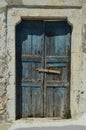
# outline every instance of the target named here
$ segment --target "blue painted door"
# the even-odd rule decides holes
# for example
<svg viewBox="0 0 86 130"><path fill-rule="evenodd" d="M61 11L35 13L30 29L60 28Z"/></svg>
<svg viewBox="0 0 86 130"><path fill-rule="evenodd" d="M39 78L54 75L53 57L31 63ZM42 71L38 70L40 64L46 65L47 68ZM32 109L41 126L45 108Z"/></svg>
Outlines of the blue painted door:
<svg viewBox="0 0 86 130"><path fill-rule="evenodd" d="M69 109L69 100L70 80L70 39L71 29L69 25L65 22L61 22L37 20L23 20L16 28L16 112L17 118L22 117L65 117L66 114ZM59 71L60 73L57 72Z"/></svg>
<svg viewBox="0 0 86 130"><path fill-rule="evenodd" d="M38 68L42 68L43 66L43 30L43 21L29 21L25 20L27 21L22 21L22 23L17 26L17 31L16 29L17 34L16 36L17 44L16 42L17 49L16 58L17 62L16 66L17 72L17 76L16 80L18 85L17 86L17 95L21 96L16 99L18 99L17 104L17 114L18 116L27 117L43 116L43 74L35 70ZM21 109L21 114L20 112ZM20 87L20 91L19 89Z"/></svg>
<svg viewBox="0 0 86 130"><path fill-rule="evenodd" d="M45 73L44 79L45 77L44 84L44 105L45 103L44 115L48 117L56 117L65 118L67 117L70 110L70 98L69 94L70 90L70 41L71 27L66 23L68 22L64 22L58 21L60 22L54 21L48 21L50 22L45 22L45 37L44 41L45 47L45 68L50 69L48 70L53 70L57 71L59 68L60 74L50 73Z"/></svg>

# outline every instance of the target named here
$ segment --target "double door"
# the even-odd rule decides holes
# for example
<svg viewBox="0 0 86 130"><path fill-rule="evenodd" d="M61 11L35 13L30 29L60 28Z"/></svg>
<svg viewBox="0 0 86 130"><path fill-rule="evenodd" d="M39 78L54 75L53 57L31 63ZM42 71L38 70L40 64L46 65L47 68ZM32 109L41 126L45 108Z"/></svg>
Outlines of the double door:
<svg viewBox="0 0 86 130"><path fill-rule="evenodd" d="M69 111L70 107L70 101L69 103L70 95L70 46L71 28L67 23L66 21L53 21L33 20L22 20L22 21L16 28L16 113L18 117L54 117L65 118L68 111Z"/></svg>

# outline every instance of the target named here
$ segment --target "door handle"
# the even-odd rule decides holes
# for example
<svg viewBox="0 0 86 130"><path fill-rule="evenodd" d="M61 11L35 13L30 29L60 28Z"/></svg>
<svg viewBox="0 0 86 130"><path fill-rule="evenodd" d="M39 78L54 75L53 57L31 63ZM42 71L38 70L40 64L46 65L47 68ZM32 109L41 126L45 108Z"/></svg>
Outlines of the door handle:
<svg viewBox="0 0 86 130"><path fill-rule="evenodd" d="M61 72L61 70L59 69L54 70L48 69L38 69L40 68L36 69L38 71L42 73L47 73L60 74Z"/></svg>

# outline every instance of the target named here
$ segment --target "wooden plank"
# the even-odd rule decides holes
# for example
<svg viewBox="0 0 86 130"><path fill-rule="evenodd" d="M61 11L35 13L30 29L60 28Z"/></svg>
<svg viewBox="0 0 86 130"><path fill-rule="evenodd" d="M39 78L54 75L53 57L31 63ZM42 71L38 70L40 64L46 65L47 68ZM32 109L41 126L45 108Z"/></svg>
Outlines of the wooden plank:
<svg viewBox="0 0 86 130"><path fill-rule="evenodd" d="M36 87L41 86L42 83L40 82L33 82L35 83L31 82L32 83L25 82L27 83L21 83L21 86L30 87Z"/></svg>
<svg viewBox="0 0 86 130"><path fill-rule="evenodd" d="M69 62L69 57L67 56L47 56L46 59L46 63L65 63Z"/></svg>
<svg viewBox="0 0 86 130"><path fill-rule="evenodd" d="M69 87L69 83L67 82L59 81L58 83L55 79L55 81L51 82L53 81L48 82L47 80L46 82L46 86L49 87L53 87L51 86L55 87L59 87L57 88L61 87L65 87L63 88L68 87Z"/></svg>
<svg viewBox="0 0 86 130"><path fill-rule="evenodd" d="M55 117L60 116L58 117L64 118L64 116L66 112L66 111L68 108L68 103L67 105L68 97L68 89L66 88L55 88L55 93L54 106L54 115Z"/></svg>
<svg viewBox="0 0 86 130"><path fill-rule="evenodd" d="M62 72L58 69L54 70L46 69L35 69L38 71L42 73L49 73L60 74Z"/></svg>
<svg viewBox="0 0 86 130"><path fill-rule="evenodd" d="M46 97L47 102L46 100L47 108L47 115L45 116L49 117L53 117L53 111L54 107L53 104L54 106L53 94L54 94L53 91L53 86L52 88L48 87L47 90L47 97L46 95L47 99Z"/></svg>
<svg viewBox="0 0 86 130"><path fill-rule="evenodd" d="M36 62L40 63L42 61L42 57L38 56L27 55L23 54L22 57L22 61L25 62L23 61L30 62Z"/></svg>
<svg viewBox="0 0 86 130"><path fill-rule="evenodd" d="M32 112L31 105L31 87L24 87L23 85L22 90L22 117L26 117L31 116L31 110Z"/></svg>
<svg viewBox="0 0 86 130"><path fill-rule="evenodd" d="M60 113L61 105L61 94L58 88L55 88L54 95L54 117L60 117Z"/></svg>
<svg viewBox="0 0 86 130"><path fill-rule="evenodd" d="M43 103L42 101L41 88L42 87L33 87L32 90L32 116L34 117L38 117L43 116L42 113L41 109L43 108L41 108Z"/></svg>
<svg viewBox="0 0 86 130"><path fill-rule="evenodd" d="M50 67L55 68L60 68L68 66L67 65L67 63L50 63L52 64L48 63L47 64L47 68L52 68Z"/></svg>
<svg viewBox="0 0 86 130"><path fill-rule="evenodd" d="M26 62L22 62L22 75L23 79L31 78L31 63L30 62L24 63Z"/></svg>
<svg viewBox="0 0 86 130"><path fill-rule="evenodd" d="M66 68L62 68L62 72L61 79L62 80L69 82L69 80L68 80L70 76L69 77L69 72L68 67L64 67Z"/></svg>

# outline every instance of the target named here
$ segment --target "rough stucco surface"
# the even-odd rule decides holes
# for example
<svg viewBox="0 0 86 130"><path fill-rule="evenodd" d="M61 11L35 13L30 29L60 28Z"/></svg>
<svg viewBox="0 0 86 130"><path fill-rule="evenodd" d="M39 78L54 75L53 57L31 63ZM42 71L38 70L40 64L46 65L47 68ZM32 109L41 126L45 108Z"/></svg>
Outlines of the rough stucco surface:
<svg viewBox="0 0 86 130"><path fill-rule="evenodd" d="M7 87L8 80L7 77L8 79L7 68L7 62L6 47L6 20L5 13L4 10L1 14L0 12L0 123L3 119L4 121L7 116L7 111L6 113L7 109L6 111L7 96L6 98L7 89L6 87Z"/></svg>
<svg viewBox="0 0 86 130"><path fill-rule="evenodd" d="M86 112L86 0L83 0L82 13L82 64L81 68L82 72L82 93L80 97L80 110L82 113Z"/></svg>
<svg viewBox="0 0 86 130"><path fill-rule="evenodd" d="M12 41L7 41L7 36L8 30L7 26L7 11L8 11L10 7L17 6L17 11L18 11L18 6L22 8L26 6L27 7L31 6L32 7L46 7L50 9L55 7L64 8L67 10L63 13L65 14L68 13L69 16L72 13L68 10L68 6L70 8L74 8L78 10L80 9L81 10L80 12L82 16L82 18L80 22L77 13L76 16L72 15L72 17L77 17L78 23L78 27L82 28L82 44L80 52L80 56L77 57L77 52L76 51L76 55L74 51L73 55L75 55L75 57L76 58L72 60L76 62L76 59L78 58L77 66L73 66L73 62L72 65L74 68L76 73L74 73L75 77L76 78L80 79L76 85L77 86L80 84L79 89L78 91L77 88L77 87L74 89L73 93L75 97L76 101L74 101L74 97L73 99L73 103L74 102L78 101L76 102L80 105L77 108L80 113L81 114L86 112L86 74L86 0L71 0L73 1L67 0L45 0L47 1L41 0L20 0L0 0L0 122L1 122L9 118L8 109L11 109L7 107L9 103L13 101L13 97L12 100L9 100L9 93L12 93L13 89L14 88L10 89L12 86L10 86L10 84L9 80L11 76L13 80L13 77L12 77L8 66L11 60L11 55L12 51L11 46L10 46L10 50L7 42L10 42L10 45ZM15 12L14 12L13 16L15 20L15 15L18 15L18 12ZM78 46L74 46L76 47L74 48L78 50ZM77 39L75 35L76 41L77 43L78 39L78 37ZM8 23L9 24L11 25L13 23ZM79 61L81 60L82 62L80 63ZM78 65L78 64L80 64L79 68ZM44 13L46 14L46 10ZM77 30L75 30L76 32L77 34ZM25 13L24 11L21 12ZM13 30L10 31L14 31L14 28ZM10 18L9 18L10 20L12 19ZM35 11L30 11L33 12ZM81 23L82 20L82 25ZM14 80L13 83L14 85ZM75 26L77 26L76 24ZM75 105L74 107L76 107ZM52 14L53 16L53 13ZM10 92L7 92L8 91Z"/></svg>
<svg viewBox="0 0 86 130"><path fill-rule="evenodd" d="M73 1L67 0L45 0L47 1L41 0L36 0L38 1L32 0L0 0L0 4L1 2L0 6L2 7L14 5L15 6L29 6L27 7L32 6L38 6L43 7L41 6L50 7L59 7L57 6L64 7L68 7L66 6L71 7L81 7L83 3L84 2L81 2L85 0L71 0Z"/></svg>

